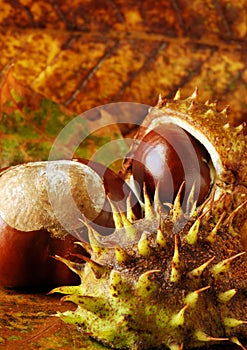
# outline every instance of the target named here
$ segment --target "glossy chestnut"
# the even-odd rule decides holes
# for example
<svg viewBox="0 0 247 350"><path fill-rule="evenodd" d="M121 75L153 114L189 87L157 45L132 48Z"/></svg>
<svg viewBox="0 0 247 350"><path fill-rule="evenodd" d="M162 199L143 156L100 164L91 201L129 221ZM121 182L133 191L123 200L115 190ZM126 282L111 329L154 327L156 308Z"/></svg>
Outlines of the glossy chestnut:
<svg viewBox="0 0 247 350"><path fill-rule="evenodd" d="M14 229L9 226L0 218L0 286L19 288L20 287L47 289L54 286L72 284L79 284L79 277L71 271L66 265L52 258L57 255L67 258L71 258L71 254L79 253L79 248L74 245L75 238L71 235L67 236L63 239L53 237L45 230L26 232L19 231Z"/></svg>
<svg viewBox="0 0 247 350"><path fill-rule="evenodd" d="M142 188L144 181L150 197L154 197L155 188L159 183L159 195L161 202L165 202L172 203L181 186L185 181L184 189L182 197L187 199L194 184L195 186L194 198L196 199L198 204L202 203L210 190L211 180L209 165L208 166L209 157L206 151L202 145L190 135L177 125L169 123L165 123L158 126L146 134L141 141L133 156L132 163L132 169L133 177Z"/></svg>
<svg viewBox="0 0 247 350"><path fill-rule="evenodd" d="M74 260L72 254L83 253L81 248L73 242L80 240L80 233L84 234L87 230L84 224L78 221L77 216L70 209L71 199L100 233L105 234L111 233L114 228L111 206L107 197L122 210L126 212L126 200L132 191L120 177L103 165L83 159L78 159L74 161L66 161L29 163L3 169L0 176L0 285L10 287L21 287L44 288L61 285L71 285L79 282L79 278L63 263L52 258L56 255ZM79 227L75 236L65 233L63 226L52 210L63 210L71 226L78 223ZM47 185L54 186L50 191L59 190L61 182L61 194L58 194L58 204L56 209L49 201L53 197L48 195ZM131 197L134 211L139 218L141 212L140 207L133 195ZM67 192L63 189L67 182L63 182L65 175L69 176L71 188ZM47 164L53 166L51 176L51 183L47 182ZM98 208L94 209L94 201L90 203L90 191L100 204ZM89 182L84 182L85 178L89 179ZM84 191L89 193L89 195L84 195ZM85 188L88 184L91 188Z"/></svg>

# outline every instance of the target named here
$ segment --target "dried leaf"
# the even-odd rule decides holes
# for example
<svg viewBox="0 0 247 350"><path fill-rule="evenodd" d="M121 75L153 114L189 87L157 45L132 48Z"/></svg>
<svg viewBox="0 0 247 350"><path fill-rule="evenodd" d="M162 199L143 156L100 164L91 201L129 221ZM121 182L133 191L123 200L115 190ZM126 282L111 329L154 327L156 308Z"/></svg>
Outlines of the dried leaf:
<svg viewBox="0 0 247 350"><path fill-rule="evenodd" d="M15 75L23 82L31 86L34 90L46 95L51 99L66 106L77 114L99 105L116 101L131 101L154 105L160 92L171 98L178 87L182 87L184 95L188 95L198 86L203 100L218 99L220 109L229 104L235 120L246 119L247 109L247 71L246 60L247 22L247 0L241 0L234 4L226 0L166 1L131 1L115 0L82 2L78 0L72 2L53 0L48 1L4 0L0 17L2 55L0 59L0 69L10 62L15 62Z"/></svg>
<svg viewBox="0 0 247 350"><path fill-rule="evenodd" d="M4 289L0 289L0 297L1 301L0 308L0 349L10 350L43 349L59 349L64 350L79 349L79 348L100 350L104 348L78 332L75 328L66 325L54 316L57 310L75 309L72 304L61 304L58 296L47 296L38 292L19 291Z"/></svg>
<svg viewBox="0 0 247 350"><path fill-rule="evenodd" d="M121 132L110 114L104 113L103 119L100 113L93 111L84 116L77 117L62 106L46 97L32 90L31 88L20 83L14 78L13 74L14 66L6 74L2 82L1 93L1 121L0 125L1 141L1 167L5 167L11 165L31 161L35 161L51 159L70 159L73 157L80 157L89 159L107 142L122 138ZM109 148L109 153L105 153L101 162L111 164L112 159L117 159L127 150L127 146L122 142L123 149L119 150L113 145ZM66 132L61 134L66 125Z"/></svg>

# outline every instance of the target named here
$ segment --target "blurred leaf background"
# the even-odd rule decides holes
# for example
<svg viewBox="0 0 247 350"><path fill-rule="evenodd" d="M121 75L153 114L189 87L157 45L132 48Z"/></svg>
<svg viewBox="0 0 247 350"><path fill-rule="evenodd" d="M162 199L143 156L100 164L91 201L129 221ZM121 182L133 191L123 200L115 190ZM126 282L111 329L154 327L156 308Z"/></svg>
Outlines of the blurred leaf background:
<svg viewBox="0 0 247 350"><path fill-rule="evenodd" d="M219 110L230 104L232 122L237 123L247 119L247 0L232 1L228 0L149 0L145 1L123 0L2 0L0 8L0 53L1 106L0 140L1 166L32 160L47 159L51 145L59 132L72 118L92 108L113 102L126 101L154 105L159 93L172 98L178 88L182 88L182 98L190 95L197 85L202 100L217 100ZM62 308L58 299L40 294L29 294L1 289L0 316L0 349L98 349L103 348L84 337L80 338L75 330L51 319L49 315ZM82 156L90 156L106 137L121 137L124 132L115 125L114 132L110 129L98 134L96 139L89 141ZM112 123L118 123L118 116L112 112ZM97 122L87 119L86 123ZM37 318L36 311L42 315Z"/></svg>
<svg viewBox="0 0 247 350"><path fill-rule="evenodd" d="M130 101L154 105L160 92L167 96L173 96L178 87L182 88L184 96L190 94L198 85L202 99L217 99L223 104L230 104L233 112L239 119L247 114L247 69L246 65L247 17L247 0L241 0L234 2L227 0L197 0L193 1L183 0L136 1L110 0L104 1L82 0L2 0L0 10L1 46L0 71L12 62L15 66L14 75L19 81L67 108L77 114L101 104L118 101Z"/></svg>

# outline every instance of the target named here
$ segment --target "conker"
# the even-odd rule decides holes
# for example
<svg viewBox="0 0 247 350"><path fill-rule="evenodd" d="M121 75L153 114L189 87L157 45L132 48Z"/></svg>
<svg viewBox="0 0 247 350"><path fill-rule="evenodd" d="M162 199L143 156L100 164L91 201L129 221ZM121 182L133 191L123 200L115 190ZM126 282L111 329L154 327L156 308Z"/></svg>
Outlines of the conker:
<svg viewBox="0 0 247 350"><path fill-rule="evenodd" d="M195 184L194 198L199 205L205 198L209 192L211 183L210 170L208 164L209 157L203 146L183 129L176 125L171 123L165 123L158 126L146 134L140 142L133 156L132 163L132 171L134 180L142 187L145 182L149 197L153 198L156 186L159 185L159 197L162 203L172 203L181 185L185 182L182 198L187 199L191 191L193 184Z"/></svg>
<svg viewBox="0 0 247 350"><path fill-rule="evenodd" d="M8 226L0 217L0 286L13 287L17 288L22 287L45 289L55 286L64 285L79 284L80 281L77 275L70 270L66 265L61 262L54 259L53 256L58 255L66 258L70 258L70 254L82 252L80 248L74 245L75 238L69 235L62 239L56 237L52 237L50 233L44 230L27 232L18 231Z"/></svg>
<svg viewBox="0 0 247 350"><path fill-rule="evenodd" d="M122 210L126 212L126 199L131 193L129 186L117 175L106 167L98 163L82 159L77 159L73 161L66 160L56 161L27 163L3 169L0 174L0 285L11 287L34 287L42 288L79 283L79 278L61 262L54 259L55 255L70 258L74 254L81 253L81 248L73 243L84 238L87 230L84 224L78 219L81 213L91 222L100 233L107 234L112 232L114 228L112 210L108 197ZM140 218L141 208L133 194L131 199L136 216ZM66 231L67 227L74 236Z"/></svg>

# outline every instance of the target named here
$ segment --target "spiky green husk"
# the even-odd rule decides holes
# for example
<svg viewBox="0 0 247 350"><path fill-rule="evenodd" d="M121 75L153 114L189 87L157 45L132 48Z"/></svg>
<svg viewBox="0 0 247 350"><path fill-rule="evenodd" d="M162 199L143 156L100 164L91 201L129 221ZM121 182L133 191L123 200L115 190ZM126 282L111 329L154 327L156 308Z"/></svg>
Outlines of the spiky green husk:
<svg viewBox="0 0 247 350"><path fill-rule="evenodd" d="M69 311L59 315L65 322L77 325L84 332L113 348L125 349L147 349L153 347L174 349L182 349L183 344L190 348L208 343L235 341L238 337L247 336L247 302L246 298L247 280L242 276L247 276L247 259L238 236L232 235L228 229L227 220L221 220L220 226L208 215L193 215L188 219L181 211L179 218L174 221L174 212L181 209L173 207L169 213L151 212L153 216L130 224L136 236L119 244L118 235L129 236L128 228L120 228L115 238L111 237L111 246L108 238L97 244L98 234L89 227L89 235L92 249L91 259L85 258L86 262L83 270L75 269L81 277L81 286L58 288L54 291L69 294L63 298L78 305L77 311ZM222 205L223 199L210 209L216 212ZM176 225L183 226L177 233ZM143 230L143 225L150 230ZM76 267L67 262L70 267Z"/></svg>
<svg viewBox="0 0 247 350"><path fill-rule="evenodd" d="M82 331L112 348L138 350L153 348L176 350L187 349L208 344L232 342L244 349L239 339L247 337L247 258L240 238L241 228L246 221L246 178L239 174L240 169L246 169L245 160L239 160L239 168L230 169L232 153L224 159L224 152L218 143L215 148L222 158L220 174L231 175L220 177L216 170L216 179L209 197L199 210L192 204L187 207L186 214L182 211L179 195L167 213L156 197L153 208L146 194L144 208L144 219L136 221L130 208L127 217L113 209L117 230L110 237L102 237L92 229L87 221L90 245L85 245L92 258L81 257L85 262L80 265L63 260L68 266L81 276L81 286L56 288L54 292L68 294L62 299L79 305L76 310L57 314L66 322L76 325ZM235 155L245 152L245 139L241 133L238 150L232 149ZM189 102L195 107L191 100L180 104L178 108L189 108ZM224 143L230 136L224 133ZM173 103L177 103L177 95ZM230 177L231 183L226 182Z"/></svg>

